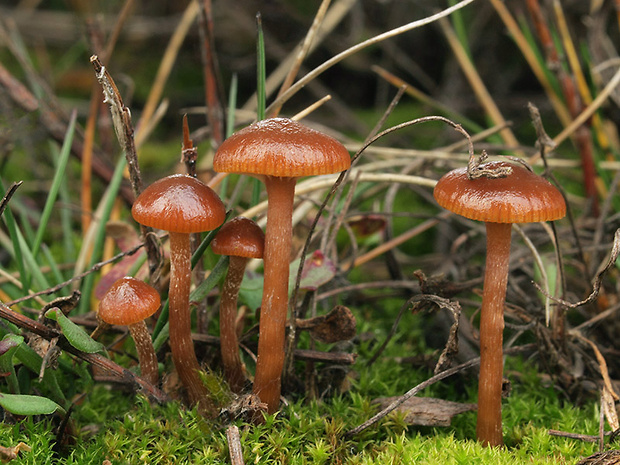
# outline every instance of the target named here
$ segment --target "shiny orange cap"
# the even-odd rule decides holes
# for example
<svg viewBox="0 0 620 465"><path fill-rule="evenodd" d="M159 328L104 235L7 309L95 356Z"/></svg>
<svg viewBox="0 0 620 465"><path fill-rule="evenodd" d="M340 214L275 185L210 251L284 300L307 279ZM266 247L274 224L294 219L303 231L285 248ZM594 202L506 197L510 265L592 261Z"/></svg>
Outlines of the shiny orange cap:
<svg viewBox="0 0 620 465"><path fill-rule="evenodd" d="M160 308L160 297L156 290L146 283L135 278L131 277L124 277L114 282L99 303L98 312L99 317L108 324L121 325L130 325L142 321L155 313Z"/></svg>
<svg viewBox="0 0 620 465"><path fill-rule="evenodd" d="M300 177L341 172L349 168L351 162L349 153L343 145L335 139L300 123L286 118L272 118L259 121L235 133L222 143L215 154L213 163L215 171L253 175L254 176Z"/></svg>
<svg viewBox="0 0 620 465"><path fill-rule="evenodd" d="M565 201L558 189L546 180L521 165L504 162L490 162L481 165L481 168L494 170L500 167L512 167L512 173L502 178L494 178L482 177L469 180L466 168L460 168L449 172L440 179L434 189L434 196L439 205L446 209L469 219L495 223L521 223L551 221L564 217L566 213Z"/></svg>
<svg viewBox="0 0 620 465"><path fill-rule="evenodd" d="M261 228L253 220L243 217L236 217L224 224L218 232L211 243L211 248L214 253L221 255L234 256L248 258L263 258L265 236Z"/></svg>
<svg viewBox="0 0 620 465"><path fill-rule="evenodd" d="M224 222L226 214L225 207L218 195L209 187L194 177L182 174L169 176L161 179L148 186L138 197L135 201L132 208L132 214L135 220L143 225L171 232L182 233L193 233L213 230Z"/></svg>

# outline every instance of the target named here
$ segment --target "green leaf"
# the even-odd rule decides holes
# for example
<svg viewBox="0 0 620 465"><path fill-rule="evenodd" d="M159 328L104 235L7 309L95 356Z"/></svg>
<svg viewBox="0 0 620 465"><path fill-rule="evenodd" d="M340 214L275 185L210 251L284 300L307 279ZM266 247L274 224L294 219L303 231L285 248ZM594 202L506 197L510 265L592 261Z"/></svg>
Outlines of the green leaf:
<svg viewBox="0 0 620 465"><path fill-rule="evenodd" d="M262 275L259 275L255 273L246 273L246 274L243 280L239 294L239 299L247 305L251 309L254 311L260 307L262 299L263 287L264 280Z"/></svg>
<svg viewBox="0 0 620 465"><path fill-rule="evenodd" d="M46 317L58 322L63 334L71 345L77 349L87 353L92 353L104 351L104 346L100 343L94 340L79 326L74 323L56 308L52 308L45 313Z"/></svg>
<svg viewBox="0 0 620 465"><path fill-rule="evenodd" d="M336 269L334 263L321 252L318 250L307 256L305 261L300 284L300 289L305 291L318 289L318 287L328 282L334 278ZM264 280L263 276L253 273L247 273L243 280L239 295L239 297L250 309L255 310L261 305ZM290 264L289 273L289 296L293 291L300 262L298 258Z"/></svg>
<svg viewBox="0 0 620 465"><path fill-rule="evenodd" d="M19 346L25 339L21 336L9 333L0 342L0 371L5 378L8 386L11 393L19 394L20 392L19 384L17 378L13 361L13 357Z"/></svg>
<svg viewBox="0 0 620 465"><path fill-rule="evenodd" d="M64 414L65 410L61 406L49 399L44 397L29 395L5 394L0 394L0 406L11 413L18 415L30 415L51 414L58 410Z"/></svg>
<svg viewBox="0 0 620 465"><path fill-rule="evenodd" d="M317 250L310 255L306 257L301 277L300 286L300 290L317 290L318 287L330 281L335 276L336 268L333 262L323 254L320 250ZM297 276L300 260L298 259L291 263L289 285L290 292L292 292Z"/></svg>
<svg viewBox="0 0 620 465"><path fill-rule="evenodd" d="M23 337L18 335L12 334L7 334L0 342L0 356L10 351L10 349L14 349L10 353L11 358L17 347L24 341Z"/></svg>

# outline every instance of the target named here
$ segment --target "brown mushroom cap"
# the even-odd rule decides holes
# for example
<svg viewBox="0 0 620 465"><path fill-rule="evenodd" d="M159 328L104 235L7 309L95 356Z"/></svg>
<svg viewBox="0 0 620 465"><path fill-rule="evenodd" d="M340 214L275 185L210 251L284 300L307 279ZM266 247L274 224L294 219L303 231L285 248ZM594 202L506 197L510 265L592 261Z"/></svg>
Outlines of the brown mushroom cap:
<svg viewBox="0 0 620 465"><path fill-rule="evenodd" d="M350 155L344 146L335 139L293 120L285 118L272 118L259 121L237 132L224 141L217 150L213 162L215 171L245 174L259 176L263 175L285 177L300 177L335 173L348 169L350 165Z"/></svg>
<svg viewBox="0 0 620 465"><path fill-rule="evenodd" d="M253 220L243 217L236 217L224 224L218 232L211 243L211 247L213 252L220 255L234 256L248 258L263 258L265 236L260 227Z"/></svg>
<svg viewBox="0 0 620 465"><path fill-rule="evenodd" d="M145 189L134 202L132 209L132 214L135 220L143 225L167 231L179 233L192 233L213 230L223 223L226 213L224 204L214 191L196 178L181 174L166 177L156 181Z"/></svg>
<svg viewBox="0 0 620 465"><path fill-rule="evenodd" d="M160 296L156 290L146 283L132 277L124 277L114 282L100 302L98 312L100 318L108 324L119 325L131 325L139 322L154 314L160 306Z"/></svg>
<svg viewBox="0 0 620 465"><path fill-rule="evenodd" d="M539 222L556 220L566 216L566 207L564 199L556 187L543 178L537 175L522 165L504 162L490 162L482 165L483 169L495 169L508 166L512 168L512 173L505 177L492 179L485 177L469 180L466 168L460 168L449 172L440 179L434 189L434 196L439 205L446 209L469 219L495 223L516 223Z"/></svg>

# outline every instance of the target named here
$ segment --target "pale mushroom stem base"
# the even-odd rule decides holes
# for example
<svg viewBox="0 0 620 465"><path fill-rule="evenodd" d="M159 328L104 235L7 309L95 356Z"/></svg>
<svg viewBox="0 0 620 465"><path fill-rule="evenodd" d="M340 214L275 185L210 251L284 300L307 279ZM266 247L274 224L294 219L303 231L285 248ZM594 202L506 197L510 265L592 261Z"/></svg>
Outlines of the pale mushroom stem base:
<svg viewBox="0 0 620 465"><path fill-rule="evenodd" d="M158 364L156 354L153 347L151 336L147 328L146 324L143 320L128 326L129 330L134 342L138 356L141 376L150 383L155 386L157 385L159 376L158 371Z"/></svg>
<svg viewBox="0 0 620 465"><path fill-rule="evenodd" d="M477 433L478 440L487 446L499 446L503 445L501 402L503 371L503 348L504 306L506 294L511 238L511 223L486 223L487 237L487 249L486 266L480 322L480 366L478 400Z"/></svg>
<svg viewBox="0 0 620 465"><path fill-rule="evenodd" d="M225 376L232 391L236 393L242 393L246 378L244 368L239 353L239 346L236 328L237 306L238 297L248 259L244 257L231 256L229 259L229 269L221 293L220 316L220 347Z"/></svg>
<svg viewBox="0 0 620 465"><path fill-rule="evenodd" d="M281 378L285 357L285 329L288 307L288 293L289 269L292 239L292 217L296 179L266 176L264 180L268 198L267 224L265 234L264 263L264 287L261 307L259 337L256 370L253 391L267 406L267 412L271 414L278 410L281 390Z"/></svg>
<svg viewBox="0 0 620 465"><path fill-rule="evenodd" d="M191 280L191 259L190 234L169 232L169 238L171 251L170 256L171 267L169 297L169 335L171 351L174 364L182 383L187 390L189 400L191 405L198 405L198 409L205 415L212 415L216 410L208 391L199 375L201 369L196 356L191 335L191 323L189 303Z"/></svg>

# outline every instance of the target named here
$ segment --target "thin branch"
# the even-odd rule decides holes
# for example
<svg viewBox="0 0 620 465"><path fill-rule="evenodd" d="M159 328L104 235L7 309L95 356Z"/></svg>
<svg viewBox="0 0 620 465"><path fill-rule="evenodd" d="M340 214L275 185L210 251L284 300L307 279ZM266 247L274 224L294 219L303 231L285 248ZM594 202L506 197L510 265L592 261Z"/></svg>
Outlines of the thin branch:
<svg viewBox="0 0 620 465"><path fill-rule="evenodd" d="M78 275L74 276L68 280L50 288L34 293L26 295L12 301L6 303L5 305L10 306L24 302L43 295L49 295L54 294L73 282L82 280L85 276L98 271L106 265L114 262L123 258L123 257L132 255L145 245L141 243L132 248L116 255L107 260L97 263L88 270Z"/></svg>
<svg viewBox="0 0 620 465"><path fill-rule="evenodd" d="M444 17L448 16L454 12L474 2L474 0L462 0L462 1L431 16L409 23L373 37L350 48L336 55L311 71L293 85L273 102L266 110L266 114L271 114L275 108L282 105L307 84L325 71L346 58L368 47L411 30L424 26Z"/></svg>
<svg viewBox="0 0 620 465"><path fill-rule="evenodd" d="M15 182L11 184L7 190L4 196L0 202L0 217L1 217L10 200L20 186L22 185L23 181L18 181L20 182Z"/></svg>

